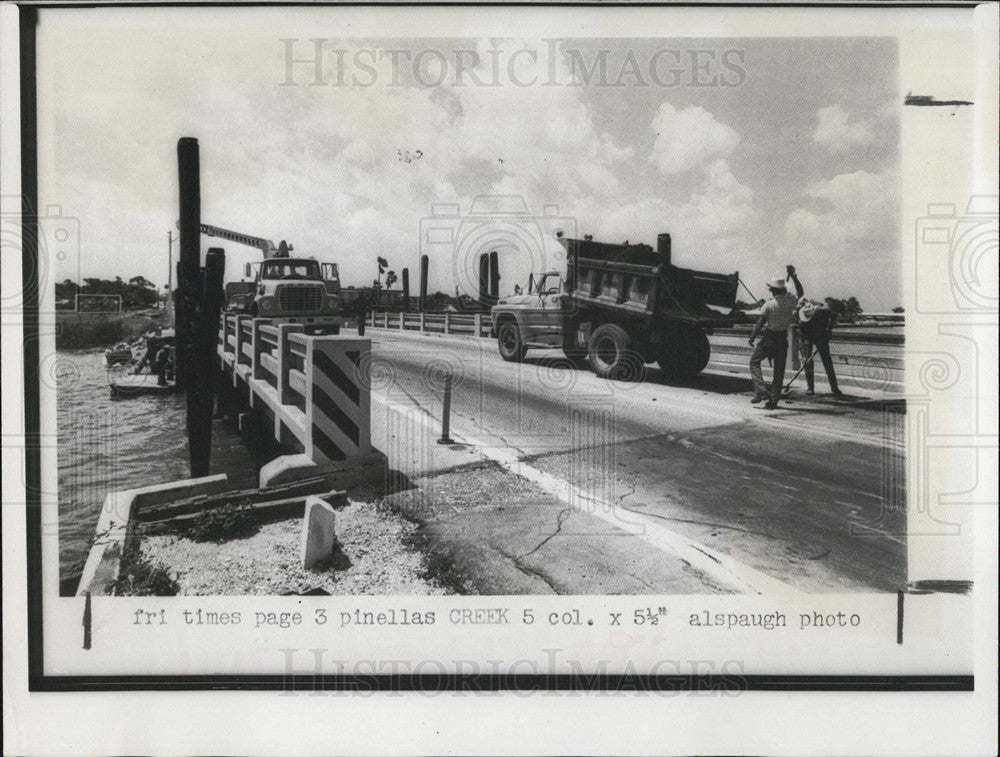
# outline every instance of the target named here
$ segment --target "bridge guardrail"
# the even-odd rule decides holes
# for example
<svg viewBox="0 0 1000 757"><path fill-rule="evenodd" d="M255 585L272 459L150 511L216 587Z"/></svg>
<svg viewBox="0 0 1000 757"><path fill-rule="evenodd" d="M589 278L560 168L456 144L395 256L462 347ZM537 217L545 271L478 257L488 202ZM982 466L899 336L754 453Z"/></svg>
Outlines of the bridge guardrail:
<svg viewBox="0 0 1000 757"><path fill-rule="evenodd" d="M371 456L370 423L370 388L364 380L364 364L370 351L370 340L353 336L305 334L303 324L285 323L275 324L268 319L226 315L224 320L219 347L220 359L235 388L247 390L251 412L265 413L273 423L275 438L283 442L292 436L315 463L328 464Z"/></svg>
<svg viewBox="0 0 1000 757"><path fill-rule="evenodd" d="M371 327L425 332L484 337L491 337L491 326L488 314L478 313L474 314L456 313L407 313L406 312L368 312L366 323Z"/></svg>
<svg viewBox="0 0 1000 757"><path fill-rule="evenodd" d="M844 386L893 394L903 394L904 353L905 338L900 328L900 333L863 333L864 327L844 327L835 331L831 343L831 352L839 384ZM404 313L370 312L366 324L370 327L483 338L492 338L489 313ZM749 378L749 362L752 352L748 340L752 326L747 325L717 330L710 336L712 354L707 371ZM789 342L789 353L786 370L786 381L801 367L801 360L797 336L793 332ZM826 386L825 370L817 356L814 367L817 386ZM805 387L804 376L798 380Z"/></svg>

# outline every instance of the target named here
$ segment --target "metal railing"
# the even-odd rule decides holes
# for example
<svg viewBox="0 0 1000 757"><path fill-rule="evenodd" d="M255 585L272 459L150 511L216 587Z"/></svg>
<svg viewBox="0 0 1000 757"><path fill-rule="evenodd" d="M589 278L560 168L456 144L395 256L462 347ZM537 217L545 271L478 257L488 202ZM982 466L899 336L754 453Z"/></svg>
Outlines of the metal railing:
<svg viewBox="0 0 1000 757"><path fill-rule="evenodd" d="M479 313L474 314L462 313L413 313L391 312L370 312L367 316L369 325L374 327L410 331L471 336L489 338L492 334L489 314Z"/></svg>
<svg viewBox="0 0 1000 757"><path fill-rule="evenodd" d="M866 328L846 326L835 331L831 343L831 355L839 382L845 386L893 394L903 393L904 357L904 335L901 328L898 333L866 333ZM376 328L483 338L493 338L490 314L369 312L366 325ZM712 351L707 371L719 374L726 374L749 379L749 361L753 351L748 342L751 326L744 325L726 329L718 329L709 337ZM797 337L793 332L789 340L789 353L786 365L786 380L802 365ZM813 362L817 385L826 385L825 371L818 355ZM805 388L805 378L800 376L799 383Z"/></svg>

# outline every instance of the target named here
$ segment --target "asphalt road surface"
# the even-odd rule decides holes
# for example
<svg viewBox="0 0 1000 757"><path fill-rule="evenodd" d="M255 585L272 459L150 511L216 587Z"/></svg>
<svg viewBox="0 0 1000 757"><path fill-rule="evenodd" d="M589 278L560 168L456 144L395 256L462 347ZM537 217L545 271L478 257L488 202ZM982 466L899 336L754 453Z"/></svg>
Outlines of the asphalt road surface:
<svg viewBox="0 0 1000 757"><path fill-rule="evenodd" d="M749 405L749 382L729 376L704 375L688 386L668 385L655 367L641 383L611 382L570 366L559 352L531 351L523 364L503 362L493 341L372 330L373 396L398 408L418 408L431 426L441 423L444 373L453 374L451 424L455 446L389 454L390 464L403 470L426 495L407 498L402 507L424 530L426 549L462 575L465 589L486 593L681 593L797 590L806 592L895 591L906 585L905 472L902 410L863 396L805 398L801 389L775 412Z"/></svg>

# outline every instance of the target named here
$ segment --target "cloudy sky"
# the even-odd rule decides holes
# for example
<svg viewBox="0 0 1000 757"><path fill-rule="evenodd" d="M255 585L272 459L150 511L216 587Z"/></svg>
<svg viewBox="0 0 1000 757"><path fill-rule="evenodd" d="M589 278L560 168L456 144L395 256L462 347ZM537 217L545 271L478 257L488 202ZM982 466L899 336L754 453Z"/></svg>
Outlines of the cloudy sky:
<svg viewBox="0 0 1000 757"><path fill-rule="evenodd" d="M339 263L343 284L368 285L375 274L375 256L386 257L395 271L409 266L415 291L420 253L430 254L431 290L473 292L475 256L491 245L500 249L504 292L526 279L529 268L557 266L559 248L549 236L555 225L605 241L654 243L657 232L672 233L675 264L717 272L739 271L756 295L764 294L763 280L795 264L812 295L857 296L868 311L885 311L901 302L899 231L899 105L896 42L889 38L739 39L353 38L321 13L306 25L271 14L266 22L226 26L221 15L199 24L167 12L113 14L45 13L39 29L41 200L80 220L79 256L61 264L57 277L143 275L162 285L167 279L167 234L177 218L176 142L181 135L200 139L203 222L294 244L296 252ZM228 244L228 274L238 278L244 262L258 259L253 249ZM320 38L320 71L312 64ZM475 202L476 197L498 195L507 199Z"/></svg>

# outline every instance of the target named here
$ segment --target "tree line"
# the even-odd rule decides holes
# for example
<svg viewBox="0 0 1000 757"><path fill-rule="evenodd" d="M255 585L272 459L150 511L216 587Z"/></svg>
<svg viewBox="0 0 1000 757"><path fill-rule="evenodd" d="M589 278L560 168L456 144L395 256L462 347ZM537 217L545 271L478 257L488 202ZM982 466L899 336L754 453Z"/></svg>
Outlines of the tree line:
<svg viewBox="0 0 1000 757"><path fill-rule="evenodd" d="M83 278L83 287L69 279L55 285L55 293L58 306L71 308L75 307L76 295L116 295L122 297L122 309L139 309L157 306L161 298L156 285L142 276L135 276L125 281L119 276L112 280L96 278Z"/></svg>

